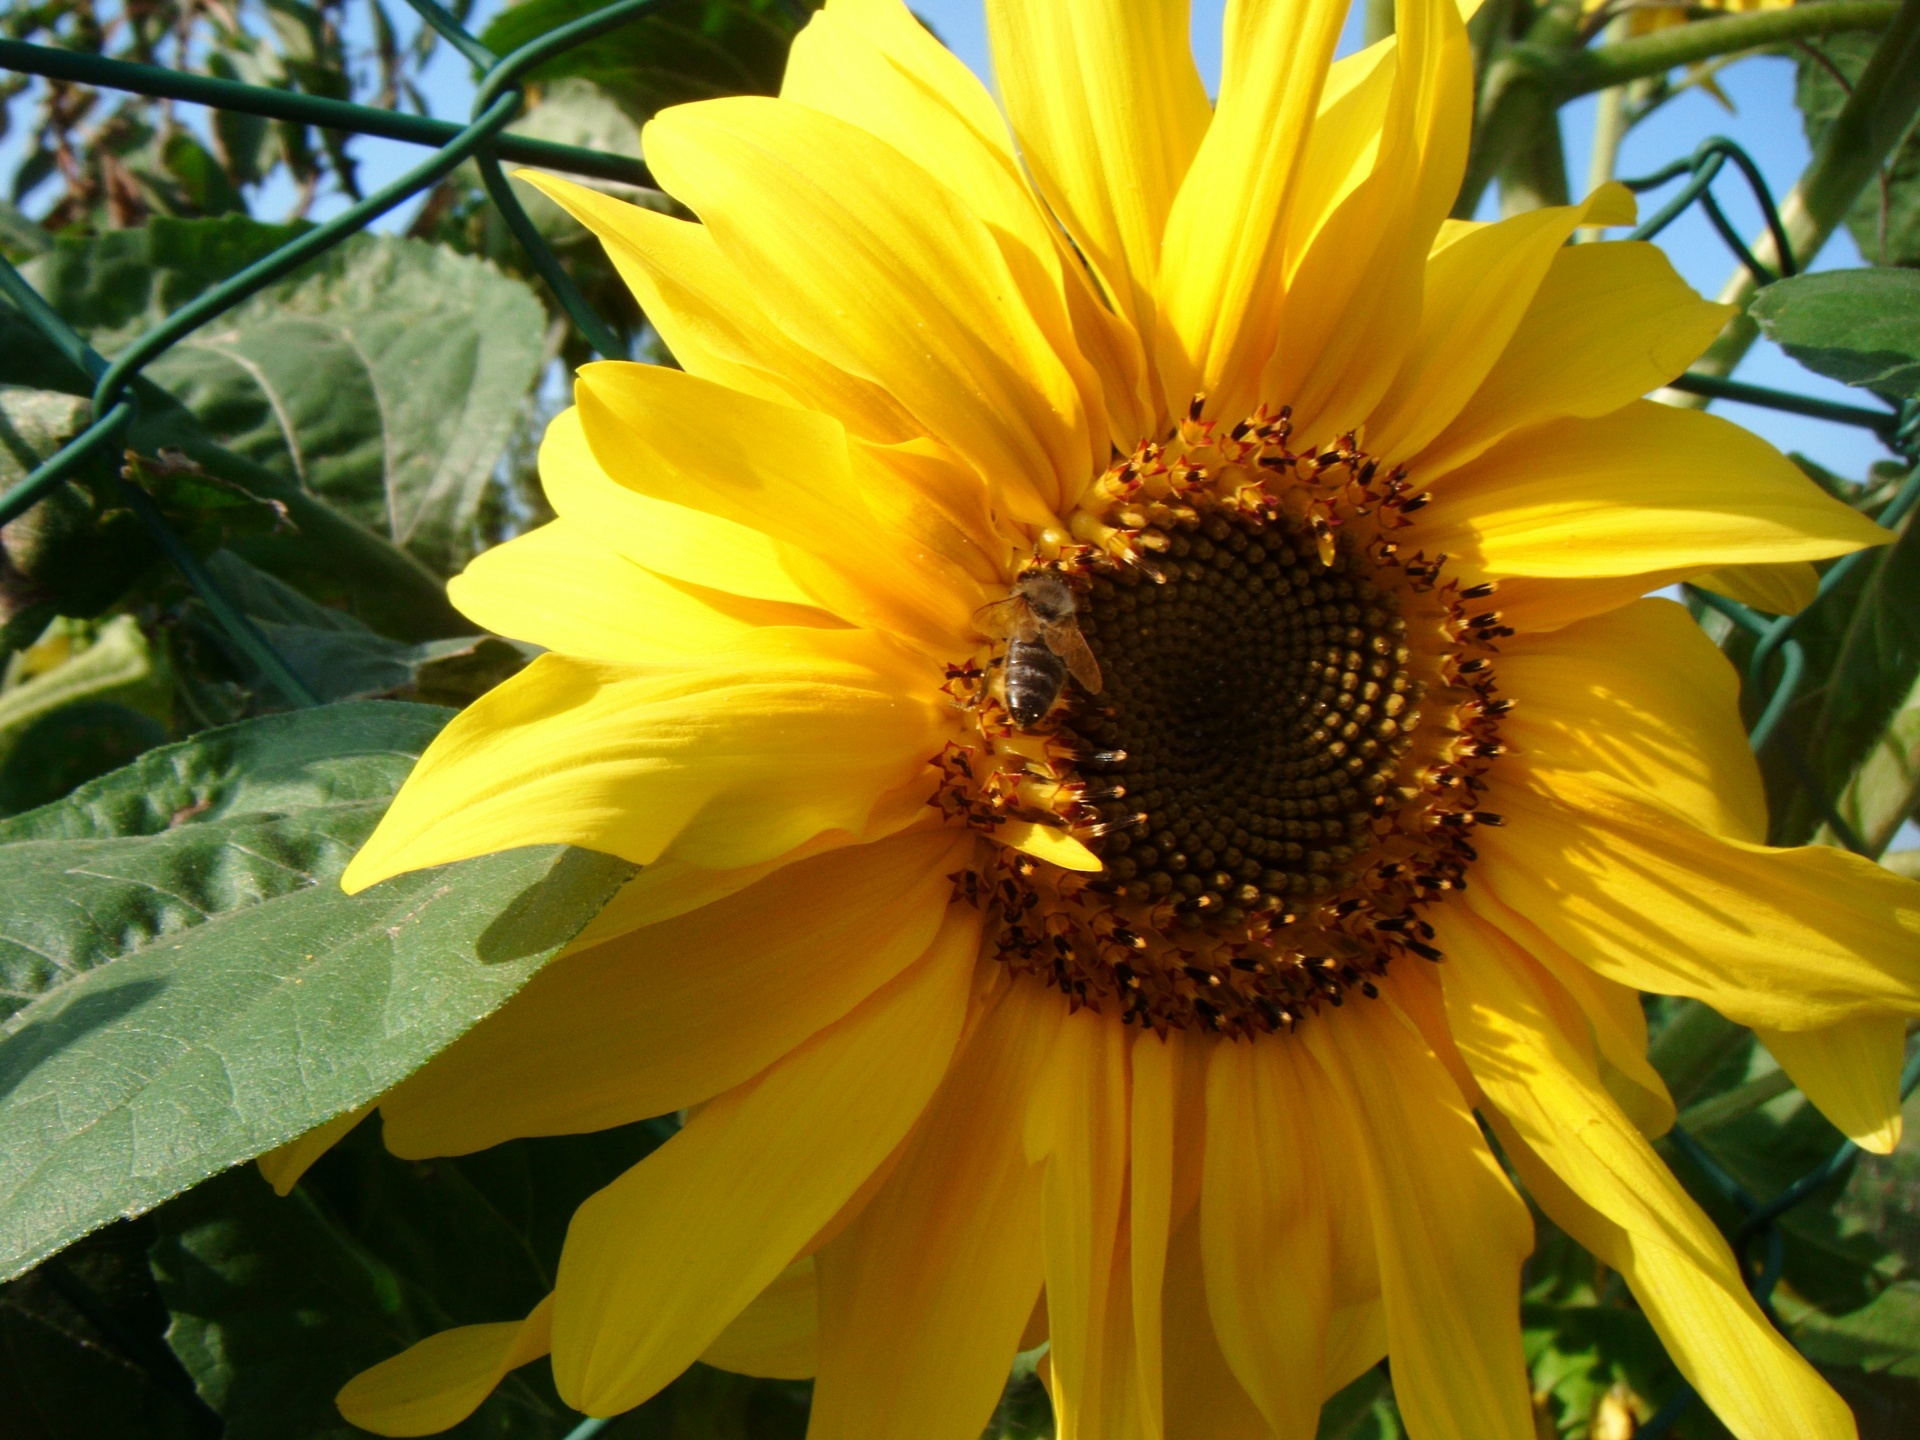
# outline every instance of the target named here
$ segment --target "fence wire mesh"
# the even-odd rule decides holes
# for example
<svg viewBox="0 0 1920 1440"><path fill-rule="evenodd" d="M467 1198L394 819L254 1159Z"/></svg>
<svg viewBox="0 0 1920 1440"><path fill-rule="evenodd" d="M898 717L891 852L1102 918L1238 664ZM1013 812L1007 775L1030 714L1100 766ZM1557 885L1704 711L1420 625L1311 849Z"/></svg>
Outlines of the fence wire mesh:
<svg viewBox="0 0 1920 1440"><path fill-rule="evenodd" d="M422 20L476 66L480 81L465 125L13 40L0 40L0 69L426 146L433 153L397 179L272 252L166 317L110 360L96 351L1 257L0 290L35 328L94 380L90 425L0 498L0 526L16 519L89 461L116 451L138 407L132 384L170 346L424 191L470 157L514 238L588 344L605 358L625 354L611 328L588 304L507 184L502 161L542 166L583 176L651 186L651 174L639 159L509 134L505 129L526 107L521 78L547 60L647 15L666 0L618 0L503 55L495 55L434 0L406 0ZM1773 197L1752 158L1729 138L1711 137L1689 157L1624 183L1638 194L1687 176L1686 183L1627 238L1650 241L1696 204L1759 286L1799 270ZM1781 1217L1842 1177L1863 1152L1850 1142L1774 1197L1753 1196L1685 1127L1674 1126L1669 1141L1743 1217L1729 1238L1757 1304L1792 1339L1770 1302L1782 1270ZM1794 631L1872 552L1859 551L1824 572L1815 601L1797 615L1774 617L1709 590L1688 586L1688 595L1755 637L1744 680L1759 709L1748 738L1756 754L1769 746L1805 675L1807 661ZM1849 405L1699 373L1675 379L1673 389L1867 429L1907 462L1911 472L1876 519L1887 529L1898 528L1920 497L1920 401L1895 409ZM293 706L316 704L313 694L175 531L135 479L115 467L127 503L238 648L261 667ZM1714 195L1713 184L1730 162L1744 180L1781 256L1780 275L1757 260ZM1635 1440L1664 1438L1698 1398L1685 1384L1635 1432ZM1878 859L1839 812L1833 797L1815 790L1814 798L1834 836L1855 852ZM1900 1077L1903 1098L1920 1082L1920 1052L1913 1054ZM590 1419L573 1433L584 1440L606 1422Z"/></svg>

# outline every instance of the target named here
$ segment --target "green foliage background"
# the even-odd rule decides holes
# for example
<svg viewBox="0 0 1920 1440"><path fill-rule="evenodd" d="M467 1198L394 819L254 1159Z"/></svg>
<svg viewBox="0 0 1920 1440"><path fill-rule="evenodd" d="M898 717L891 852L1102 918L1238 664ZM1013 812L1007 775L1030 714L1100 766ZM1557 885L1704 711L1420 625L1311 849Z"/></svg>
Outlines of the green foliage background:
<svg viewBox="0 0 1920 1440"><path fill-rule="evenodd" d="M145 370L125 458L100 456L0 532L0 1275L0 1431L11 1440L313 1440L351 1435L331 1396L355 1372L439 1328L522 1315L549 1287L572 1208L673 1132L671 1117L598 1135L518 1142L460 1160L399 1161L362 1122L282 1200L245 1160L367 1103L504 1000L591 917L628 871L603 857L548 848L489 857L344 897L333 882L445 717L527 663L527 648L475 632L444 600L444 579L482 549L547 518L532 463L558 377L591 354L466 165L435 186L404 234L359 235L195 332ZM1872 57L1917 42L1920 5L1859 5L1712 33L1702 24L1633 39L1576 3L1488 0L1473 26L1483 105L1463 211L1494 185L1508 211L1564 197L1556 109L1604 85L1623 134L1723 57L1778 45L1800 59L1799 104L1815 151L1816 234L1844 222L1876 268L1787 281L1760 291L1753 318L1805 365L1899 404L1920 390L1920 81L1873 88ZM343 133L223 111L203 137L160 102L15 77L0 85L6 122L29 139L0 216L0 252L104 355L307 229L316 196L361 194L355 141ZM1898 542L1851 569L1798 629L1807 673L1764 757L1777 843L1836 842L1838 824L1880 855L1920 804L1920 546L1903 525ZM1868 1440L1920 1433L1920 1150L1863 1159L1782 1220L1781 1322L1854 1407ZM140 7L48 0L0 14L0 36L415 111L434 34L404 41L381 0L160 0ZM679 100L774 89L805 5L776 0L676 0L533 71L518 134L632 155L645 117ZM1525 1274L1525 1335L1543 1438L1625 1440L1681 1383L1623 1284L1537 1214L1541 1242ZM1755 1195L1771 1196L1826 1160L1841 1141L1747 1033L1692 1002L1651 1001L1653 1054L1703 1151ZM0 301L0 493L87 427L92 382L13 307ZM695 1368L656 1399L598 1432L610 1440L777 1440L804 1435L808 1387ZM128 503L127 482L143 492L319 703L299 711L162 555ZM536 229L632 356L671 363L595 245L553 206L521 190ZM561 1440L579 1426L537 1364L518 1372L456 1435ZM1327 1404L1323 1440L1393 1440L1402 1433L1384 1365ZM596 9L601 0L520 0L480 36L499 54ZM1047 1399L1027 1354L1014 1369L990 1436L1050 1435ZM1867 475L1813 477L1869 515L1889 505L1912 463L1893 451ZM1689 1158L1663 1141L1675 1170L1729 1232L1740 1218ZM1754 638L1694 596L1697 615L1744 668ZM295 215L272 223L251 213L272 184L293 187ZM1872 99L1879 152L1861 162L1856 93ZM1724 1432L1696 1405L1672 1433L1699 1440ZM670 208L663 195L605 182L625 199ZM1920 876L1920 854L1894 852L1885 863ZM1775 669L1746 698L1756 719Z"/></svg>

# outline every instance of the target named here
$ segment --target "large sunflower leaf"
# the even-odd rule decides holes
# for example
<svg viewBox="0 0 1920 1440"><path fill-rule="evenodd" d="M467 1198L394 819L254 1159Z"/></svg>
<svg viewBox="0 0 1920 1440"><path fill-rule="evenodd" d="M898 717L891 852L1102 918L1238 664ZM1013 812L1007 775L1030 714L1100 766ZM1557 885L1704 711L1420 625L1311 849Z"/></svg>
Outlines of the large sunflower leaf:
<svg viewBox="0 0 1920 1440"><path fill-rule="evenodd" d="M23 274L48 303L104 353L110 356L147 329L225 279L311 228L307 224L272 225L234 214L194 220L159 215L145 225L93 234L55 236L50 248L22 267Z"/></svg>
<svg viewBox="0 0 1920 1440"><path fill-rule="evenodd" d="M1804 366L1845 383L1891 396L1920 397L1920 271L1892 268L1861 268L1795 276L1765 287L1748 306L1764 333Z"/></svg>
<svg viewBox="0 0 1920 1440"><path fill-rule="evenodd" d="M221 446L300 485L445 571L469 557L481 499L541 366L546 313L530 287L483 260L403 237L356 235L184 338L145 369L146 378L178 399ZM113 354L172 311L299 234L305 226L274 226L227 215L198 221L159 217L142 228L61 239L22 271L53 307L104 353ZM0 376L21 380L12 363L0 358Z"/></svg>
<svg viewBox="0 0 1920 1440"><path fill-rule="evenodd" d="M1845 219L1861 255L1883 266L1920 266L1920 132L1910 132L1883 168L1881 183L1869 183ZM1881 41L1879 33L1862 33L1827 35L1802 47L1811 52L1798 60L1797 100L1809 144L1816 147L1823 133L1841 109Z"/></svg>
<svg viewBox="0 0 1920 1440"><path fill-rule="evenodd" d="M1876 852L1889 843L1916 800L1913 766L1920 730L1914 687L1920 683L1920 532L1909 522L1895 542L1867 559L1852 607L1831 612L1833 618L1844 616L1846 624L1817 693L1818 709L1807 732L1804 753L1811 772L1809 782L1823 787L1848 821ZM1824 629L1814 630L1814 644L1824 637Z"/></svg>
<svg viewBox="0 0 1920 1440"><path fill-rule="evenodd" d="M417 640L459 634L468 628L446 602L439 577L416 557L347 516L301 485L297 475L258 464L214 443L202 421L153 381L140 376L132 385L140 406L126 440L128 447L148 456L178 448L200 465L226 499L242 493L283 509L289 523L268 534L214 539L238 544L249 558L329 602L344 604L388 634ZM88 238L65 237L22 270L50 304L108 354L161 317L296 232L230 216L215 220L157 219L145 227ZM49 612L92 616L116 602L154 550L142 527L115 501L108 455L9 527L9 550L24 543L22 559L40 580L28 590L16 629L35 633ZM93 382L10 304L0 300L0 384L86 397ZM17 469L44 452L29 427L15 425L0 470ZM185 494L157 496L164 510L200 549L198 518ZM69 429L86 418L83 408L63 422Z"/></svg>
<svg viewBox="0 0 1920 1440"><path fill-rule="evenodd" d="M483 496L542 363L545 311L529 287L483 261L428 244L390 236L357 236L182 340L149 368L149 377L179 398L226 448L291 478L443 570L456 568L472 553Z"/></svg>
<svg viewBox="0 0 1920 1440"><path fill-rule="evenodd" d="M0 1275L13 1275L116 1216L134 1214L380 1094L505 1000L593 916L631 868L610 858L553 846L517 850L394 880L350 898L334 882L448 712L424 706L366 702L260 718L157 750L54 804L0 823L0 986L11 1014L0 1037Z"/></svg>
<svg viewBox="0 0 1920 1440"><path fill-rule="evenodd" d="M496 637L477 634L411 644L383 636L344 612L321 605L224 549L209 558L208 568L239 609L250 617L295 675L322 701L377 698L417 700L460 708L524 667L536 650ZM210 619L193 613L202 630L225 649L251 690L267 697L266 709L283 703L274 682L228 642Z"/></svg>

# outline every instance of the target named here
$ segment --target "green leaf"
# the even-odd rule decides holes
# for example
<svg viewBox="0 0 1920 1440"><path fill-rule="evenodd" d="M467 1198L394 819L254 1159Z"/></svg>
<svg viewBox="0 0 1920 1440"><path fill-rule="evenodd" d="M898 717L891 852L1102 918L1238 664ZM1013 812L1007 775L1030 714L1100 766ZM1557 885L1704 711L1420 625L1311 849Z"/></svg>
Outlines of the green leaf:
<svg viewBox="0 0 1920 1440"><path fill-rule="evenodd" d="M551 1290L568 1222L578 1206L673 1134L671 1122L653 1121L592 1134L514 1141L471 1156L410 1163L385 1153L373 1122L364 1123L317 1163L287 1200L279 1200L247 1169L222 1176L157 1210L153 1267L173 1319L168 1341L227 1424L227 1440L343 1440L354 1434L333 1410L333 1395L351 1375L446 1327L518 1318ZM622 1440L801 1440L806 1424L806 1385L750 1379L696 1366L648 1404L615 1422L606 1433ZM579 1421L554 1396L544 1363L518 1370L455 1436L558 1440Z"/></svg>
<svg viewBox="0 0 1920 1440"><path fill-rule="evenodd" d="M217 1418L197 1399L191 1379L163 1340L170 1319L146 1261L152 1226L144 1220L118 1223L79 1242L64 1255L0 1289L0 1414L7 1440L214 1440L219 1434Z"/></svg>
<svg viewBox="0 0 1920 1440"><path fill-rule="evenodd" d="M1888 843L1908 809L1907 762L1898 748L1912 722L1902 718L1920 676L1920 536L1907 523L1891 545L1874 550L1849 566L1849 572L1798 619L1792 632L1805 664L1776 734L1760 756L1771 812L1771 844L1792 845L1828 837L1824 796L1873 847ZM1873 483L1842 496L1869 515L1876 512L1901 479L1876 465ZM1755 643L1748 632L1727 627L1723 643L1730 659L1745 676ZM1756 720L1759 698L1749 684L1742 695L1747 723Z"/></svg>
<svg viewBox="0 0 1920 1440"><path fill-rule="evenodd" d="M777 93L791 40L799 25L787 0L678 0L587 44L570 49L531 72L531 78L550 81L572 76L590 80L616 99L634 118L644 120L668 105L726 95ZM482 43L503 55L543 34L601 8L604 0L524 0L503 10L482 32Z"/></svg>
<svg viewBox="0 0 1920 1440"><path fill-rule="evenodd" d="M1388 1375L1383 1366L1373 1366L1323 1404L1317 1432L1317 1440L1403 1440L1404 1432Z"/></svg>
<svg viewBox="0 0 1920 1440"><path fill-rule="evenodd" d="M982 1440L1051 1440L1055 1433L1054 1417L1049 1396L1037 1373L1038 1362L1046 1353L1044 1346L1016 1355L1011 1372L993 1416L983 1433Z"/></svg>
<svg viewBox="0 0 1920 1440"><path fill-rule="evenodd" d="M1790 1289L1827 1312L1842 1313L1866 1304L1900 1265L1885 1245L1835 1214L1834 1205L1845 1183L1836 1179L1783 1216L1780 1222L1784 1243L1784 1282ZM1845 1140L1803 1097L1794 1093L1697 1138L1719 1164L1759 1201L1769 1200L1826 1161ZM1734 1233L1743 1217L1691 1163L1665 1143L1662 1150L1676 1174L1725 1233Z"/></svg>
<svg viewBox="0 0 1920 1440"><path fill-rule="evenodd" d="M1844 1139L1800 1093L1783 1086L1781 1093L1758 1107L1730 1103L1710 1128L1694 1137L1753 1197L1765 1202L1828 1160ZM1651 1014L1649 1055L1682 1108L1694 1113L1775 1071L1774 1064L1747 1029L1734 1025L1698 1001L1660 1000ZM1865 1303L1898 1264L1885 1245L1833 1211L1843 1183L1836 1181L1781 1218L1787 1284L1828 1310L1843 1311ZM1725 1233L1734 1233L1744 1215L1667 1140L1657 1144L1678 1177Z"/></svg>
<svg viewBox="0 0 1920 1440"><path fill-rule="evenodd" d="M129 707L163 725L169 719L170 686L157 664L150 644L133 616L116 616L66 661L0 693L0 764L9 761L12 752L34 726L72 706L84 703L110 702Z"/></svg>
<svg viewBox="0 0 1920 1440"><path fill-rule="evenodd" d="M632 869L608 857L554 847L517 850L395 879L353 898L334 883L447 711L367 702L266 717L165 747L45 808L0 823L0 983L16 1008L0 1046L0 1275L16 1273L113 1217L139 1213L209 1176L375 1098L504 1001L594 914Z"/></svg>
<svg viewBox="0 0 1920 1440"><path fill-rule="evenodd" d="M199 421L172 396L146 379L136 379L132 389L140 405L126 444L146 456L178 449L217 481L284 508L291 525L243 543L246 557L308 592L346 604L385 633L417 640L464 633L469 627L446 601L442 581L427 566L300 487L299 483L214 444ZM157 306L173 293L198 294L226 263L238 268L260 237L222 249L221 235L246 237L252 223L231 218L215 222L166 221L160 233L205 243L190 255L194 265L172 270L173 280L136 277L125 286L51 283L60 277L52 271L38 277L57 307L82 326L91 318L143 330L150 302ZM93 383L11 306L0 301L0 384L17 383L76 396L90 395ZM112 455L105 455L84 496L69 485L70 504L92 507L86 513L62 519L57 532L77 545L95 527L121 521L127 545L148 545L143 531L102 484L111 478ZM121 597L126 566L104 542L101 563L52 567L86 593L70 602L81 614L92 614ZM139 269L124 255L108 256L123 268Z"/></svg>
<svg viewBox="0 0 1920 1440"><path fill-rule="evenodd" d="M1872 268L1823 272L1784 279L1759 291L1748 307L1764 333L1805 366L1831 378L1891 396L1920 397L1920 271Z"/></svg>
<svg viewBox="0 0 1920 1440"><path fill-rule="evenodd" d="M134 514L119 503L110 450L82 466L79 472L0 530L0 653L30 644L56 614L91 617L103 612L149 569L159 552ZM85 428L91 416L85 399L57 391L0 385L0 490L8 490Z"/></svg>
<svg viewBox="0 0 1920 1440"><path fill-rule="evenodd" d="M13 263L18 264L49 249L53 243L53 237L29 216L10 203L0 199L0 254Z"/></svg>
<svg viewBox="0 0 1920 1440"><path fill-rule="evenodd" d="M1920 1378L1920 1279L1895 1281L1860 1309L1836 1316L1793 1303L1790 1297L1783 1301L1782 1312L1792 1327L1794 1338L1800 1349L1815 1363L1852 1366L1872 1371L1884 1371L1911 1378Z"/></svg>
<svg viewBox="0 0 1920 1440"><path fill-rule="evenodd" d="M1881 184L1870 183L1848 214L1846 223L1863 257L1886 266L1920 266L1920 133L1910 132L1884 168ZM1814 146L1845 102L1851 86L1857 82L1880 41L1876 33L1831 35L1806 44L1818 51L1821 59L1798 58L1797 97L1809 143Z"/></svg>
<svg viewBox="0 0 1920 1440"><path fill-rule="evenodd" d="M339 1417L333 1398L351 1376L447 1325L517 1318L538 1296L517 1310L469 1311L455 1321L388 1259L344 1234L304 1185L284 1201L249 1167L222 1175L162 1208L153 1218L162 1232L150 1261L173 1317L167 1341L193 1377L200 1395L226 1420L225 1440L350 1440L363 1434ZM471 1419L447 1433L459 1440L560 1440L579 1418L516 1375ZM478 1249L466 1257L476 1274L495 1273L506 1256ZM460 1235L458 1217L448 1216L449 1238Z"/></svg>
<svg viewBox="0 0 1920 1440"><path fill-rule="evenodd" d="M263 635L316 697L325 702L364 698L391 698L462 707L525 667L535 649L492 636L474 635L411 644L382 636L343 611L322 606L224 549L211 556L207 567L241 610L253 618ZM209 617L198 622L206 636L224 648L250 688L261 694L267 709L285 703L274 683L228 642Z"/></svg>
<svg viewBox="0 0 1920 1440"><path fill-rule="evenodd" d="M59 235L49 251L21 268L24 276L51 306L103 353L111 355L142 332L225 279L311 228L308 224L270 225L235 214L209 219L183 219L160 215L137 228L108 230L93 236Z"/></svg>
<svg viewBox="0 0 1920 1440"><path fill-rule="evenodd" d="M150 377L181 400L225 448L279 472L442 569L455 568L473 553L482 498L543 360L544 309L529 287L483 261L398 236L357 236L187 337L149 368Z"/></svg>
<svg viewBox="0 0 1920 1440"><path fill-rule="evenodd" d="M1837 810L1873 853L1881 853L1920 804L1920 680L1916 681L1873 742L1838 798ZM1817 838L1828 838L1824 828Z"/></svg>
<svg viewBox="0 0 1920 1440"><path fill-rule="evenodd" d="M15 738L0 768L0 815L19 813L60 799L81 784L128 763L169 739L167 728L152 716L118 702L89 700L63 706L24 728Z"/></svg>

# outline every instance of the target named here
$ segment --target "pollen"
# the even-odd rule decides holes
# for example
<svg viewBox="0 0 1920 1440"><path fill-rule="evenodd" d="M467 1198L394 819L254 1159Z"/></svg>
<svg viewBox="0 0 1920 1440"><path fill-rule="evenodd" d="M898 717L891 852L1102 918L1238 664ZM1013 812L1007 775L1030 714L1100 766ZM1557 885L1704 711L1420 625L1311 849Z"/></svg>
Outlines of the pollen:
<svg viewBox="0 0 1920 1440"><path fill-rule="evenodd" d="M1295 454L1285 412L1218 427L1198 399L1174 436L1142 445L1102 476L1072 523L1073 542L1038 547L1021 574L1049 569L1072 591L1073 626L1098 665L1099 691L1061 677L1052 707L1022 726L1007 709L1009 645L993 643L948 670L947 693L970 714L974 735L939 758L941 811L998 839L979 870L956 876L955 901L990 911L991 943L1002 962L1088 1006L1161 1031L1194 1027L1245 1037L1287 1031L1355 994L1375 998L1395 961L1441 961L1424 909L1467 886L1476 827L1501 823L1480 801L1487 771L1501 754L1495 663L1502 626L1489 584L1461 589L1416 542L1424 493L1359 449L1352 437ZM1068 834L1100 862L1099 872L1063 868L1013 840L1038 826Z"/></svg>

